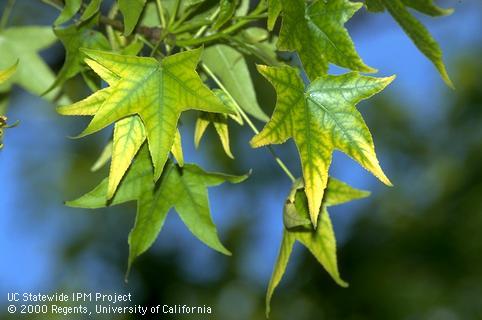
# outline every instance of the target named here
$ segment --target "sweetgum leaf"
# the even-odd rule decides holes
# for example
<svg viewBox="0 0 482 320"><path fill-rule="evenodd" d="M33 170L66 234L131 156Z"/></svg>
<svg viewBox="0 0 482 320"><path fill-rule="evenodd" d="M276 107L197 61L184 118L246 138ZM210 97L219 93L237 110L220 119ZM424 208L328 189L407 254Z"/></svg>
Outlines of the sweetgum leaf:
<svg viewBox="0 0 482 320"><path fill-rule="evenodd" d="M86 108L89 108L88 101L99 99L97 95L101 92L108 95L88 126L78 137L84 136L98 131L113 123L131 115L138 115L144 125L150 152L154 163L154 175L155 181L159 178L173 144L177 128L177 123L181 112L190 109L195 109L209 112L228 113L232 112L204 85L195 70L201 54L201 49L197 49L180 53L167 57L160 62L152 58L128 56L93 50L83 50L89 59L85 60L93 70L110 84L108 88L97 92L85 100ZM58 112L74 114L69 110L79 108L75 105L62 108ZM116 75L120 79L112 83L112 74Z"/></svg>
<svg viewBox="0 0 482 320"><path fill-rule="evenodd" d="M38 54L38 52L51 46L56 40L55 34L52 31L51 27L37 26L24 26L20 27L11 27L0 31L0 51L1 55L0 64L0 70L9 67L17 61L20 61L15 75L3 84L8 87L15 83L31 93L37 95L42 94L55 79L54 75L47 65ZM45 97L49 99L54 97L54 93Z"/></svg>
<svg viewBox="0 0 482 320"><path fill-rule="evenodd" d="M278 67L257 66L260 73L271 82L277 93L277 102L273 115L262 131L251 140L251 146L258 147L270 144L280 144L292 137L299 151L302 167L305 188L311 220L315 228L324 192L328 179L328 171L332 158L332 154L335 149L342 151L358 162L366 169L371 172L385 184L391 185L381 168L377 159L372 138L368 128L359 112L354 106L359 102L383 90L395 77L381 78L367 77L354 72L337 76L333 75L321 76L311 83L306 89L297 69L288 66Z"/></svg>
<svg viewBox="0 0 482 320"><path fill-rule="evenodd" d="M155 187L152 179L153 167L150 160L148 148L142 147L133 164L129 169L109 205L114 205L133 200L137 200L137 212L135 225L129 236L130 251L129 256L129 270L136 257L146 251L153 243L161 230L168 212L173 207L187 227L197 238L210 247L224 254L231 254L221 243L218 237L217 231L210 214L207 187L218 185L224 182L239 183L246 179L248 175L236 176L207 172L192 164L186 164L182 168L168 161L161 177ZM107 206L106 195L108 182L105 178L98 186L77 200L67 202L68 206L87 208L98 208Z"/></svg>
<svg viewBox="0 0 482 320"><path fill-rule="evenodd" d="M308 4L305 0L281 0L283 17L278 43L278 49L285 51L296 51L301 59L304 68L310 80L327 73L329 62L351 70L363 72L375 72L376 70L367 66L358 55L351 39L344 25L361 7L362 3L356 3L346 0L315 1Z"/></svg>
<svg viewBox="0 0 482 320"><path fill-rule="evenodd" d="M143 10L147 0L118 0L119 9L124 17L124 35L130 35L134 29L138 22Z"/></svg>
<svg viewBox="0 0 482 320"><path fill-rule="evenodd" d="M241 107L248 113L260 120L265 122L269 119L257 102L255 90L248 68L247 64L242 54L236 50L226 45L219 44L206 48L203 54L202 60L215 75L219 78L226 89Z"/></svg>
<svg viewBox="0 0 482 320"><path fill-rule="evenodd" d="M99 12L101 3L102 3L102 0L91 0L85 9L80 19L80 21L86 21L93 17Z"/></svg>
<svg viewBox="0 0 482 320"><path fill-rule="evenodd" d="M356 189L334 178L330 178L328 184L323 201L319 218L318 226L316 230L303 224L300 224L291 228L285 227L282 238L280 249L268 287L266 298L266 315L268 318L270 311L270 302L274 291L280 282L285 272L294 244L297 241L307 248L334 280L338 284L343 287L348 287L347 283L341 279L337 264L336 241L332 224L327 209L327 207L363 198L369 196L368 192ZM298 216L299 221L307 220L309 223L307 202L302 183L298 182L294 183L292 191L288 197L287 202L293 205L291 215Z"/></svg>
<svg viewBox="0 0 482 320"><path fill-rule="evenodd" d="M208 126L212 123L221 142L224 151L229 158L234 159L230 148L229 137L229 132L227 120L227 116L223 114L209 113L202 112L199 116L196 122L195 130L194 135L194 139L195 147L198 148L201 140Z"/></svg>
<svg viewBox="0 0 482 320"><path fill-rule="evenodd" d="M453 88L453 84L447 72L443 59L443 55L439 45L431 35L424 25L413 16L407 9L408 6L427 15L434 16L449 15L454 11L451 9L444 9L434 5L432 0L369 0L366 5L370 11L377 12L381 12L386 8L393 17L417 47L435 66L443 80L449 87Z"/></svg>

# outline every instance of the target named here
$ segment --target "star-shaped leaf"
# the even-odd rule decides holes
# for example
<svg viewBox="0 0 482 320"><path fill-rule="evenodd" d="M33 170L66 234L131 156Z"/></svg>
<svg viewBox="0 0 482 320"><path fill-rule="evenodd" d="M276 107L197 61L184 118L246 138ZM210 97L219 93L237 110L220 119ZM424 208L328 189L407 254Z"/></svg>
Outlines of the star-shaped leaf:
<svg viewBox="0 0 482 320"><path fill-rule="evenodd" d="M91 22L78 25L72 25L65 27L60 27L54 28L55 35L57 36L64 46L66 54L64 63L54 83L50 87L47 92L58 86L63 84L67 80L77 75L85 68L85 64L83 62L84 56L80 50L80 48L100 49L105 50L110 48L109 42L102 33L92 29L93 25L96 25L94 20Z"/></svg>
<svg viewBox="0 0 482 320"><path fill-rule="evenodd" d="M313 230L309 224L310 221L308 209L307 199L303 190L303 184L299 182L295 182L292 191L286 201L284 212L285 228L283 232L282 242L277 260L268 287L266 298L266 316L268 317L270 310L270 302L274 291L281 280L287 267L294 244L298 241L309 250L318 261L334 280L338 284L343 287L348 287L347 283L341 279L337 264L336 241L334 232L330 217L327 210L327 207L344 203L357 199L360 199L368 196L369 192L356 189L334 178L330 178L328 184L324 197L317 229ZM298 221L297 225L286 225L286 221ZM303 221L307 221L308 225L304 224ZM285 216L290 215L289 219Z"/></svg>
<svg viewBox="0 0 482 320"><path fill-rule="evenodd" d="M181 113L186 110L193 109L210 112L227 113L232 113L204 84L195 70L201 54L201 49L197 49L180 53L167 57L160 62L153 58L126 56L106 52L91 50L83 50L88 57L86 61L97 74L108 81L112 74L119 75L119 80L107 88L93 94L88 101L100 99L104 94L108 95L88 126L79 137L94 133L117 121L131 115L138 115L144 124L148 143L155 169L154 176L156 181L160 176L170 150L173 144L177 128L177 123Z"/></svg>
<svg viewBox="0 0 482 320"><path fill-rule="evenodd" d="M450 79L443 61L443 56L439 45L434 39L424 25L413 16L407 9L408 6L418 11L431 16L438 16L451 14L454 10L450 9L443 9L433 4L433 0L368 0L367 5L369 10L375 12L381 12L386 8L393 17L411 39L417 47L434 65L439 72L443 80L448 86L453 88L453 84Z"/></svg>
<svg viewBox="0 0 482 320"><path fill-rule="evenodd" d="M238 183L246 179L248 175L236 176L207 172L192 164L186 164L182 168L168 161L159 180L155 186L152 178L153 170L147 147L142 147L109 205L114 205L133 200L137 200L137 213L135 225L129 236L130 251L129 258L129 269L135 258L147 250L153 243L161 230L168 212L173 207L187 227L197 238L210 247L224 254L231 253L223 246L218 237L217 231L210 214L207 188L225 182ZM109 181L105 179L91 191L78 199L67 203L70 207L98 208L107 206L106 195Z"/></svg>
<svg viewBox="0 0 482 320"><path fill-rule="evenodd" d="M111 199L114 195L120 182L138 151L146 139L146 135L144 126L139 116L134 115L122 119L116 122L114 129L113 142L111 147L103 157L112 157L108 182L107 200ZM63 115L95 115L110 95L111 89L110 87L98 91L94 94L72 105L60 107L56 110ZM180 165L183 166L183 158L180 133L177 130L171 151ZM98 66L98 70L110 84L114 83L118 78L106 70L101 69L102 67Z"/></svg>
<svg viewBox="0 0 482 320"><path fill-rule="evenodd" d="M305 188L311 220L315 228L324 190L328 180L328 171L332 158L332 154L335 149L341 150L359 163L386 184L390 186L390 182L383 172L376 157L373 140L368 128L359 112L355 107L358 102L371 96L382 90L392 81L394 77L382 78L377 78L360 75L353 72L338 76L330 75L321 76L311 83L306 89L297 69L288 66L276 67L258 66L258 70L272 83L277 93L277 102L273 115L262 131L251 140L251 146L258 147L270 144L280 144L292 137L296 143L301 159Z"/></svg>
<svg viewBox="0 0 482 320"><path fill-rule="evenodd" d="M0 51L1 55L0 64L0 70L9 67L17 61L20 61L15 75L8 80L4 85L8 87L12 84L15 83L31 93L38 95L42 94L54 80L54 75L47 65L38 54L38 52L49 47L56 41L56 37L52 31L51 27L37 26L24 26L20 27L15 27L4 29L0 31ZM46 96L47 99L53 98L54 94Z"/></svg>
<svg viewBox="0 0 482 320"><path fill-rule="evenodd" d="M367 66L358 55L351 39L344 25L353 15L357 11L362 7L362 3L356 3L346 0L315 1L309 2L302 0L281 0L283 17L278 44L279 50L292 51L297 51L308 77L312 79L327 73L329 62L351 70L366 72L375 72L376 70ZM274 2L270 4L273 18L279 9Z"/></svg>

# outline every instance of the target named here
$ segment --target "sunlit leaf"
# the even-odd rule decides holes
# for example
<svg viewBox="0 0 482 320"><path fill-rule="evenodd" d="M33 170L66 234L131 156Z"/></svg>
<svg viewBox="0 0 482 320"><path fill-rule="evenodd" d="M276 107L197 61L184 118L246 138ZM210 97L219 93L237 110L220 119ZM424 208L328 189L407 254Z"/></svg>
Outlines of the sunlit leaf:
<svg viewBox="0 0 482 320"><path fill-rule="evenodd" d="M337 76L331 75L321 76L311 83L306 89L297 69L290 67L275 67L259 66L257 70L272 83L277 93L277 102L273 115L262 131L251 140L251 146L258 147L266 145L283 143L292 137L299 151L302 167L304 181L311 221L316 226L324 190L328 180L328 170L331 163L333 150L337 149L342 151L351 157L372 173L384 183L390 186L390 182L383 172L376 157L373 140L368 128L359 112L355 107L358 102L368 98L384 89L394 78L377 78L360 75L353 72Z"/></svg>

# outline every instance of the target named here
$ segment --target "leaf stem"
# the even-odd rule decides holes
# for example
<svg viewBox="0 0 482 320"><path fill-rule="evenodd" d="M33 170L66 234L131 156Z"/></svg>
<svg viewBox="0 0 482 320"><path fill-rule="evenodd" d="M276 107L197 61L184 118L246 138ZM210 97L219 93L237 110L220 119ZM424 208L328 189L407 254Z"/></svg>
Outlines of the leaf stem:
<svg viewBox="0 0 482 320"><path fill-rule="evenodd" d="M220 89L224 91L227 96L231 99L235 106L237 111L242 117L255 134L259 134L259 131L248 116L229 92L224 86L214 73L203 63L201 63L201 66L204 70L215 82L220 88ZM266 147L274 158L278 165L282 169L293 183L296 179L289 169L276 153L272 146L268 145Z"/></svg>
<svg viewBox="0 0 482 320"><path fill-rule="evenodd" d="M161 21L161 25L164 30L166 27L166 23L164 15L164 11L160 0L156 0L156 4L158 11L159 16Z"/></svg>

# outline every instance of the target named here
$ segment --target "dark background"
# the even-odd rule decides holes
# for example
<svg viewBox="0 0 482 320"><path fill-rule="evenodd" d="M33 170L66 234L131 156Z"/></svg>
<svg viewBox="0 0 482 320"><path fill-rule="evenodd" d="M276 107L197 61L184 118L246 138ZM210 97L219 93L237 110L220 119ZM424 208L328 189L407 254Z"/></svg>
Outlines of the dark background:
<svg viewBox="0 0 482 320"><path fill-rule="evenodd" d="M330 209L338 240L339 264L342 277L350 283L348 290L338 287L308 252L298 245L285 276L272 301L272 319L482 319L482 88L480 84L482 43L481 3L475 1L440 1L441 5L455 7L454 15L435 19L419 16L441 45L449 72L456 87L455 91L446 87L433 67L387 14L368 14L363 8L348 25L358 50L367 64L380 70L380 76L397 74L397 80L381 94L359 106L372 132L382 166L395 186L388 189L340 152L336 154L331 174L357 187L373 191L370 198ZM89 190L107 173L107 168L92 174L88 171L110 136L108 130L80 141L65 138L81 131L86 121L56 115L54 105L14 87L8 118L22 121L19 127L7 131L4 149L0 153L0 319L8 318L6 292L131 292L136 303L144 305L170 304L209 305L215 310L212 316L176 316L175 319L264 319L264 295L281 239L283 202L291 183L276 166L265 149L250 149L248 142L252 135L247 127L240 128L231 122L231 137L235 162L225 157L211 128L197 152L193 146L194 111L182 117L183 144L187 161L199 163L207 169L239 174L254 169L250 179L241 185L224 185L210 190L211 208L223 241L233 253L233 257L225 257L205 247L190 234L175 214L171 214L155 245L136 262L127 285L123 280L127 259L127 235L134 222L135 204L129 204L96 211L67 208L62 203ZM39 1L18 0L9 25L51 24L59 12ZM257 75L258 99L269 115L274 104L273 90ZM293 143L275 147L291 169L299 174L298 158ZM63 63L63 48L58 43L42 53L54 71ZM67 83L66 91L75 99L88 94L77 79Z"/></svg>

